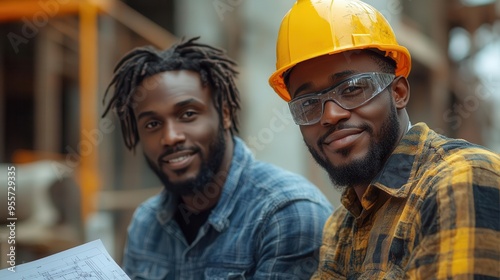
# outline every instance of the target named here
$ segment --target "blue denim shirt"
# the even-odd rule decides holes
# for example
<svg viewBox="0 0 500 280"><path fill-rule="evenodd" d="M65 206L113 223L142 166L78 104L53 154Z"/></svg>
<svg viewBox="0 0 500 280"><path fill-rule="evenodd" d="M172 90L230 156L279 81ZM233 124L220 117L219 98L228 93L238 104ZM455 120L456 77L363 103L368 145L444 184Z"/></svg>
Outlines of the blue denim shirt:
<svg viewBox="0 0 500 280"><path fill-rule="evenodd" d="M238 138L234 136L235 144L234 153L229 173L219 201L191 244L187 243L181 230L173 217L177 206L174 197L166 191L148 200L137 208L128 230L128 238L125 250L123 266L126 273L133 279L309 279L317 266L318 258L317 254L321 243L324 223L332 212L332 206L320 191L303 177L266 163L255 160L246 145Z"/></svg>

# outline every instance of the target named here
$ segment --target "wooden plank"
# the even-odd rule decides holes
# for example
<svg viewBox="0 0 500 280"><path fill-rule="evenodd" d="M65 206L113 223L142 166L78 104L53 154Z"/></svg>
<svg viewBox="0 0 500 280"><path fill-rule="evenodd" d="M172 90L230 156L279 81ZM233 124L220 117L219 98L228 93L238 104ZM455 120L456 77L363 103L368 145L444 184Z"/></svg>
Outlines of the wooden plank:
<svg viewBox="0 0 500 280"><path fill-rule="evenodd" d="M82 206L82 218L85 223L87 216L95 211L95 204L100 187L98 151L99 139L93 139L98 132L98 120L99 114L97 111L98 100L97 55L98 10L90 2L83 0L80 7L80 36L79 40L80 46L80 81L80 139L79 143L80 161L78 179L81 188Z"/></svg>
<svg viewBox="0 0 500 280"><path fill-rule="evenodd" d="M174 35L133 9L121 1L104 1L107 2L99 7L103 13L107 14L129 29L133 31L157 47L162 49L168 47L178 40Z"/></svg>
<svg viewBox="0 0 500 280"><path fill-rule="evenodd" d="M44 26L48 20L53 17L70 14L77 14L79 9L79 1L75 0L48 0L44 1L36 0L3 0L0 4L0 22L21 20L27 24L32 24L38 27L44 22Z"/></svg>

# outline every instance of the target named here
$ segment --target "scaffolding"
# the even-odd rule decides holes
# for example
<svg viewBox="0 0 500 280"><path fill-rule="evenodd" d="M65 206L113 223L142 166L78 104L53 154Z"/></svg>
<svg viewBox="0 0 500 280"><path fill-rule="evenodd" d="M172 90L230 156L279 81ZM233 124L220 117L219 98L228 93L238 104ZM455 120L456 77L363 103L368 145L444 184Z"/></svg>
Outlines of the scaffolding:
<svg viewBox="0 0 500 280"><path fill-rule="evenodd" d="M50 19L70 15L76 16L78 21L78 30L75 31L64 27L60 27L61 31L69 34L78 40L78 50L79 54L78 63L79 83L80 143L87 141L88 135L84 135L84 132L95 131L99 129L99 113L97 107L99 96L98 76L100 72L98 61L98 38L99 32L98 20L100 16L111 18L143 38L151 44L161 48L166 48L174 42L175 37L170 33L126 5L122 1L108 0L48 0L44 1L36 0L5 0L0 3L0 23L23 20L25 24L31 20L35 23L46 22ZM86 150L85 156L79 156L78 168L76 176L81 190L82 220L84 221L96 210L99 192L102 184L101 175L99 169L99 159L98 148ZM41 65L42 69L47 66ZM41 99L46 97L37 97Z"/></svg>

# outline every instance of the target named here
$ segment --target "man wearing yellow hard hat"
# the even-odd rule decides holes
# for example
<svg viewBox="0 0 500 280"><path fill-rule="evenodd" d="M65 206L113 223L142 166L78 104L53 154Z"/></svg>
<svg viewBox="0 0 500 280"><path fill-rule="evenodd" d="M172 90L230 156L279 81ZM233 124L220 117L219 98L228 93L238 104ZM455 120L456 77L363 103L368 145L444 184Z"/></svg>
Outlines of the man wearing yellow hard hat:
<svg viewBox="0 0 500 280"><path fill-rule="evenodd" d="M411 68L411 58L408 50L398 43L391 27L381 13L366 3L354 0L298 0L282 20L277 42L277 57L276 70L269 79L270 84L279 96L287 102L292 115L312 156L328 173L333 184L342 191L341 206L334 212L325 225L318 269L312 279L500 279L500 156L480 146L461 140L447 138L433 131L424 123L411 124L406 108L410 95L410 86L407 79Z"/></svg>

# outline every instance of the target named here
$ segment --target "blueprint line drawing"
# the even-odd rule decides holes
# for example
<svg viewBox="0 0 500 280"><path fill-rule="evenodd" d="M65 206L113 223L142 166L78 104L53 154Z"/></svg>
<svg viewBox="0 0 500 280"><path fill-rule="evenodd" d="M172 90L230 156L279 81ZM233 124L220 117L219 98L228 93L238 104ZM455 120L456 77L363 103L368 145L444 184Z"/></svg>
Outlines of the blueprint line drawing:
<svg viewBox="0 0 500 280"><path fill-rule="evenodd" d="M70 249L38 260L20 265L15 267L15 272L5 269L0 272L0 279L25 280L72 280L76 279L81 280L131 280L110 256L100 240L96 240Z"/></svg>

